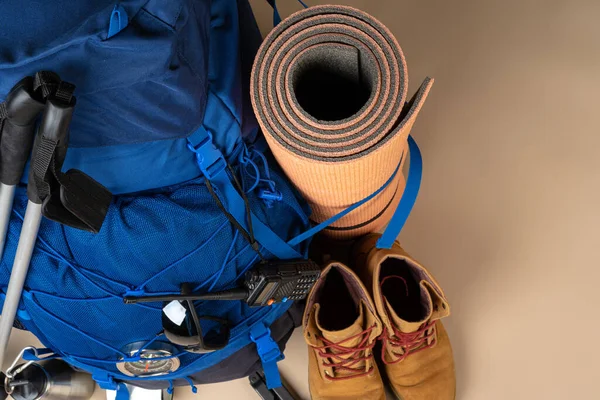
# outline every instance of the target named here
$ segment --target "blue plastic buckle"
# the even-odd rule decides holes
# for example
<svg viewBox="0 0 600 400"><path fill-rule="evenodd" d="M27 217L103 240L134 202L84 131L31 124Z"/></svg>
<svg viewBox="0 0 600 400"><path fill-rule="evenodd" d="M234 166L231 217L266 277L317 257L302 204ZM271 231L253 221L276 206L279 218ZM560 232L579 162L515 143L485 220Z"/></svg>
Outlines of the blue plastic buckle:
<svg viewBox="0 0 600 400"><path fill-rule="evenodd" d="M268 389L272 389L282 386L281 380L277 366L277 363L285 358L276 342L275 342L271 336L271 330L263 324L258 324L250 330L250 338L256 345L258 354L261 360Z"/></svg>
<svg viewBox="0 0 600 400"><path fill-rule="evenodd" d="M282 201L283 197L282 193L276 190L260 189L258 197L264 200L273 201Z"/></svg>
<svg viewBox="0 0 600 400"><path fill-rule="evenodd" d="M196 160L204 176L209 180L213 180L214 177L223 171L226 167L227 163L220 150L215 147L212 141L211 133L195 146L189 143L188 144L188 148L196 154Z"/></svg>
<svg viewBox="0 0 600 400"><path fill-rule="evenodd" d="M259 326L263 329L252 329L250 333L251 340L256 344L258 353L260 357L263 362L277 362L283 360L284 356L281 352L279 347L276 343L271 336L271 330L263 325ZM258 334L258 337L253 335Z"/></svg>
<svg viewBox="0 0 600 400"><path fill-rule="evenodd" d="M118 390L118 385L115 381L113 377L107 373L103 371L94 371L92 377L95 382L99 385L101 389L108 390Z"/></svg>

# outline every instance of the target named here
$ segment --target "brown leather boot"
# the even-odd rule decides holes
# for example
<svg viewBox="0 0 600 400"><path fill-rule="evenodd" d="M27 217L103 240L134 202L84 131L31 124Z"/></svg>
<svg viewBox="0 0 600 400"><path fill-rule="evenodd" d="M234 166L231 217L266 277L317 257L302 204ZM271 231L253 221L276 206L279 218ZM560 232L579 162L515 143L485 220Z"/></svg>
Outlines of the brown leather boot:
<svg viewBox="0 0 600 400"><path fill-rule="evenodd" d="M382 333L382 326L368 292L355 273L341 263L333 262L325 267L319 280L309 294L303 320L304 337L309 347L308 352L309 383L312 400L341 400L346 399L385 400L384 386L377 366L373 358L373 350L377 337Z"/></svg>
<svg viewBox="0 0 600 400"><path fill-rule="evenodd" d="M391 249L376 249L375 244L380 235L374 234L367 237L355 245L353 254L356 265L356 270L371 293L383 325L381 357L392 389L400 400L455 400L455 371L452 350L449 338L440 320L450 314L449 306L439 285L427 270L404 251L396 241Z"/></svg>

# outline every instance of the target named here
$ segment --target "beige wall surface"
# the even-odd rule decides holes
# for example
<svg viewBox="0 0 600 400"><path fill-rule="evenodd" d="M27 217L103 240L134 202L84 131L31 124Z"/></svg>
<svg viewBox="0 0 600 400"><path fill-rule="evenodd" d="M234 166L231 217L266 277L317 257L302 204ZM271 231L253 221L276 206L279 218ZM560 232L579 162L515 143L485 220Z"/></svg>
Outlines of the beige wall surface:
<svg viewBox="0 0 600 400"><path fill-rule="evenodd" d="M433 271L447 293L454 313L446 322L455 350L459 400L554 399L600 399L600 348L596 343L600 327L598 288L600 281L600 80L600 2L596 0L345 0L332 2L354 6L367 11L387 25L396 36L407 58L411 94L427 75L437 79L413 131L425 159L422 190L414 210L400 238L404 247ZM268 6L261 0L252 0L264 33L272 22ZM299 8L294 0L279 0L282 17ZM297 364L297 373L304 377L304 365ZM322 3L317 0L307 0L309 6Z"/></svg>
<svg viewBox="0 0 600 400"><path fill-rule="evenodd" d="M600 283L600 100L600 0L533 0L346 0L333 2L359 7L381 20L396 35L408 62L411 94L426 75L437 80L413 131L424 156L424 180L418 202L401 236L403 246L433 271L450 299L453 315L445 322L455 348L459 400L558 399L600 399L600 347L596 342L600 325L598 291L596 284ZM281 372L303 398L308 399L305 345L298 329L288 346ZM180 388L175 399L257 399L245 380L201 387L197 396L192 396L189 388ZM273 18L265 0L252 0L263 33L267 31ZM283 17L300 6L293 0L278 0ZM13 352L30 338L13 335ZM310 6L322 1L306 0ZM95 399L104 398L99 390Z"/></svg>

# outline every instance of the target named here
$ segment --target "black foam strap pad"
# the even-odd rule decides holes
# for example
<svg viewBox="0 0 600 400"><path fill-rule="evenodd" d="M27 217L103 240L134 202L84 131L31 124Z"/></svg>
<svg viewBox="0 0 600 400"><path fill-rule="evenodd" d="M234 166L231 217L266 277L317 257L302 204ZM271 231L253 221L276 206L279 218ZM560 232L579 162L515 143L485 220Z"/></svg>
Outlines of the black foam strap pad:
<svg viewBox="0 0 600 400"><path fill-rule="evenodd" d="M78 170L70 170L65 173L61 171L67 152L69 137L69 128L76 100L73 94L75 86L67 82L49 83L44 79L55 75L43 75L37 74L36 79L36 86L48 95L44 111L34 145L28 187L28 196L31 201L38 204L42 204L42 212L45 217L54 221L79 229L96 233L100 230L112 199L112 194L102 185L86 174ZM50 94L48 90L55 90Z"/></svg>

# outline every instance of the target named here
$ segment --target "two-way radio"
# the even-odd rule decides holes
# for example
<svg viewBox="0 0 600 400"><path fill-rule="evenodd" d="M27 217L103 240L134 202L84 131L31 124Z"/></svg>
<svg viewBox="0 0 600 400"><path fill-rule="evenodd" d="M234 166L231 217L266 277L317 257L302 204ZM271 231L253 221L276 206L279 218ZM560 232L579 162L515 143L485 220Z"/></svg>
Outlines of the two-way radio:
<svg viewBox="0 0 600 400"><path fill-rule="evenodd" d="M140 297L128 296L123 299L126 304L133 304L143 302L157 302L191 300L243 300L253 307L266 306L277 303L295 300L301 300L305 298L320 276L320 267L311 260L291 260L262 263L255 268L247 272L242 287L218 292L199 294L184 294L165 296L148 296Z"/></svg>

